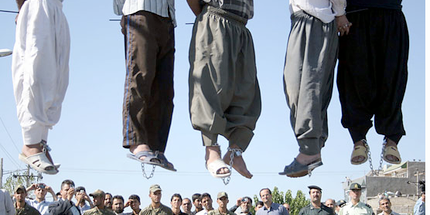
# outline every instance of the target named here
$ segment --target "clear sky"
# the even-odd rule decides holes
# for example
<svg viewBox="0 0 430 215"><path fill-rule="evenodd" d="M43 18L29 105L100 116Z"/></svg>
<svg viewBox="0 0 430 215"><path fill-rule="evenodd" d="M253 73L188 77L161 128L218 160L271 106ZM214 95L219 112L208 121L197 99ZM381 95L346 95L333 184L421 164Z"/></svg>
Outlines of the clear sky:
<svg viewBox="0 0 430 215"><path fill-rule="evenodd" d="M369 163L358 166L351 165L349 161L353 145L348 133L340 124L341 113L336 85L329 109L329 137L322 154L324 165L316 169L310 177L293 179L277 175L299 152L289 121L289 112L283 91L282 76L286 46L290 25L289 13L287 0L255 0L255 17L247 24L254 37L259 81L262 95L262 113L257 125L254 138L244 156L249 169L255 176L249 181L234 171L229 185L224 185L220 179L212 178L204 166L204 148L201 142L200 133L192 129L188 112L188 49L191 36L192 25L185 24L194 22L194 17L185 0L176 1L176 12L178 24L176 31L175 94L173 119L166 151L166 155L179 172L173 173L157 167L154 178L147 180L142 177L139 163L125 157L129 150L122 149L122 106L125 71L123 38L118 22L108 20L117 17L113 13L111 0L96 1L80 0L64 0L64 11L69 21L71 36L70 81L60 121L49 134L48 142L52 149L51 154L56 162L61 163L60 173L54 176L45 175L43 181L59 192L61 180L70 179L92 191L99 189L127 197L134 193L141 196L143 207L149 204L148 192L150 184L159 183L163 190L162 203L169 205L170 196L175 192L189 198L195 192L208 192L215 197L218 191L226 191L230 197L230 207L236 199L245 195L252 196L258 193L261 188L277 186L281 191L293 190L294 195L298 189L307 192L307 185L315 184L323 188L323 200L330 198L343 199L342 183L346 177L353 179L363 176L369 171ZM408 24L410 36L409 71L408 84L403 104L404 123L407 135L402 138L399 147L403 160L425 160L424 99L425 84L424 49L425 36L424 27L424 0L403 1L403 8ZM8 172L25 168L18 158L22 145L21 131L17 118L10 71L12 57L0 57L0 117L2 121L0 128L0 157L4 157L4 169ZM0 48L13 49L15 31L14 14L0 13ZM377 135L372 127L368 135L374 167L378 166L383 136ZM0 2L0 10L16 10L15 1L9 0ZM222 152L226 152L227 142L221 137Z"/></svg>

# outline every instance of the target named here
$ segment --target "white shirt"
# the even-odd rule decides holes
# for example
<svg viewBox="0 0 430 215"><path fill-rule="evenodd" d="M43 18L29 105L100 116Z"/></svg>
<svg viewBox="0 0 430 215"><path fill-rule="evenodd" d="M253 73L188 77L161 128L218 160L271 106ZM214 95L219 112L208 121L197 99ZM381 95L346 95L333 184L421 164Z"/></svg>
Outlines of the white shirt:
<svg viewBox="0 0 430 215"><path fill-rule="evenodd" d="M39 202L35 199L33 200L27 200L27 203L33 207L40 212L41 215L49 215L48 206L53 202L48 202L44 200L45 201Z"/></svg>
<svg viewBox="0 0 430 215"><path fill-rule="evenodd" d="M400 215L400 214L393 211L391 211L390 215ZM377 215L384 215L384 212L382 212Z"/></svg>
<svg viewBox="0 0 430 215"><path fill-rule="evenodd" d="M12 199L8 191L4 190L5 189L0 189L0 214L3 215L14 215L15 213L15 209L13 204Z"/></svg>
<svg viewBox="0 0 430 215"><path fill-rule="evenodd" d="M345 14L346 0L290 0L290 13L294 13L302 10L311 15L319 19L324 23L328 23L332 22L335 18L335 16L340 16Z"/></svg>
<svg viewBox="0 0 430 215"><path fill-rule="evenodd" d="M163 17L171 18L174 25L176 27L175 9L174 0L113 0L114 13L118 15L128 15L133 14L141 10L151 12Z"/></svg>

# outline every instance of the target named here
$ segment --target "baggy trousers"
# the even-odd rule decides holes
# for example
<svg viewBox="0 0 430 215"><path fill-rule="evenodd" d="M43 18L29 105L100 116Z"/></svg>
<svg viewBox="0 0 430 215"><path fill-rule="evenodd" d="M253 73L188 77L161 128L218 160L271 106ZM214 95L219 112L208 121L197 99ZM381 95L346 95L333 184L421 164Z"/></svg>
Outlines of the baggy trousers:
<svg viewBox="0 0 430 215"><path fill-rule="evenodd" d="M327 109L331 99L333 84L333 76L336 60L338 41L336 24L334 20L330 23L323 23L318 19L301 11L299 11L291 15L291 30L288 43L284 71L284 88L287 101L290 111L290 119L293 130L300 147L300 152L307 155L314 155L320 153L320 149L323 147L328 135Z"/></svg>
<svg viewBox="0 0 430 215"><path fill-rule="evenodd" d="M128 148L133 145L147 144L151 150L156 151L164 152L166 147L173 111L173 103L174 91L173 86L174 48L174 27L170 18L165 18L149 12L143 11L123 17L121 23L122 29L125 39L126 75L123 108L123 147Z"/></svg>
<svg viewBox="0 0 430 215"><path fill-rule="evenodd" d="M12 64L12 75L15 99L17 104L17 113L18 119L22 128L23 141L25 145L39 144L42 140L47 141L48 132L59 120L61 113L62 103L64 99L68 85L69 75L70 35L68 24L65 16L62 11L62 2L59 0L27 0L23 4L18 17L16 29L16 39L13 53Z"/></svg>
<svg viewBox="0 0 430 215"><path fill-rule="evenodd" d="M376 131L397 143L405 133L403 125L401 107L407 83L407 65L409 45L408 31L404 15L401 10L379 9L368 9L363 11L347 14L348 19L353 24L348 35L340 37L338 75L337 82L342 110L342 125L348 129L354 142L365 139L368 131L372 126L372 119L374 115ZM356 10L350 7L346 10Z"/></svg>
<svg viewBox="0 0 430 215"><path fill-rule="evenodd" d="M257 120L261 112L261 103L260 92L257 78L254 47L251 34L244 24L248 21L231 13L207 5L203 10L201 14L197 16L194 26L189 55L190 66L189 87L189 97L190 115L193 128L202 132L203 146L213 146L216 142L219 133L228 139L230 145L235 144L245 151L251 141Z"/></svg>

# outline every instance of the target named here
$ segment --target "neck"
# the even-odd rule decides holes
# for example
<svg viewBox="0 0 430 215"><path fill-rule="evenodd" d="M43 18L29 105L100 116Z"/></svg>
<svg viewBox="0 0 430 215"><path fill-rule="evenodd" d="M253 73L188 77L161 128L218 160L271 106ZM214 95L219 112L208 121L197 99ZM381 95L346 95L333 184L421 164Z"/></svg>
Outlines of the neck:
<svg viewBox="0 0 430 215"><path fill-rule="evenodd" d="M37 198L36 196L36 201L40 202L39 203L45 200L44 198Z"/></svg>
<svg viewBox="0 0 430 215"><path fill-rule="evenodd" d="M19 202L21 201L17 201L16 204L17 208L24 208L25 204L25 201Z"/></svg>
<svg viewBox="0 0 430 215"><path fill-rule="evenodd" d="M313 202L311 203L314 208L320 208L321 206L321 202Z"/></svg>
<svg viewBox="0 0 430 215"><path fill-rule="evenodd" d="M384 211L384 214L388 215L391 214L392 210L387 210L389 211Z"/></svg>
<svg viewBox="0 0 430 215"><path fill-rule="evenodd" d="M272 202L268 202L264 203L264 205L268 210L271 206Z"/></svg>
<svg viewBox="0 0 430 215"><path fill-rule="evenodd" d="M225 207L221 208L220 206L218 209L221 213L226 213L227 212L227 208Z"/></svg>
<svg viewBox="0 0 430 215"><path fill-rule="evenodd" d="M96 206L99 210L104 209L105 208L103 204Z"/></svg>
<svg viewBox="0 0 430 215"><path fill-rule="evenodd" d="M133 210L134 215L135 214L140 214L138 213L142 210L139 208L137 210Z"/></svg>
<svg viewBox="0 0 430 215"><path fill-rule="evenodd" d="M351 199L352 204L355 205L359 202L359 200Z"/></svg>
<svg viewBox="0 0 430 215"><path fill-rule="evenodd" d="M179 214L180 212L180 208L173 208L172 206L171 210L172 209L173 214Z"/></svg>
<svg viewBox="0 0 430 215"><path fill-rule="evenodd" d="M195 211L198 212L202 211L204 209L202 208L196 208Z"/></svg>
<svg viewBox="0 0 430 215"><path fill-rule="evenodd" d="M157 202L152 202L151 204L153 208L159 208L161 204L160 202L156 203Z"/></svg>

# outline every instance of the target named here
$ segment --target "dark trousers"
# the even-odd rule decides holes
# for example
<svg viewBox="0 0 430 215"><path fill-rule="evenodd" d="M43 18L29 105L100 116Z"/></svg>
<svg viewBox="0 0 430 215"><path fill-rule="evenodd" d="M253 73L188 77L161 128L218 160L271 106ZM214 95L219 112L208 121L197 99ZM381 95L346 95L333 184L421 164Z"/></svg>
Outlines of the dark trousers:
<svg viewBox="0 0 430 215"><path fill-rule="evenodd" d="M166 147L173 111L173 101L174 93L173 86L174 48L174 27L171 20L146 11L139 11L137 13L123 17L121 23L122 29L125 39L125 48L126 66L127 72L126 76L123 106L123 147L128 148L133 145L147 144L151 150L156 151L164 152Z"/></svg>
<svg viewBox="0 0 430 215"><path fill-rule="evenodd" d="M347 18L353 24L350 29L349 35L340 37L338 75L337 81L342 111L342 125L348 129L354 142L365 139L368 131L372 126L372 117L374 116L376 132L397 143L405 133L403 125L401 107L407 83L407 65L409 46L409 39L407 25L402 10L376 9L371 8L364 10L348 13ZM347 8L347 11L359 10L363 8Z"/></svg>

